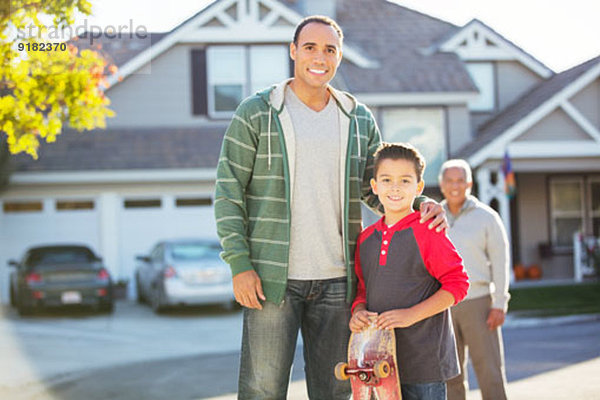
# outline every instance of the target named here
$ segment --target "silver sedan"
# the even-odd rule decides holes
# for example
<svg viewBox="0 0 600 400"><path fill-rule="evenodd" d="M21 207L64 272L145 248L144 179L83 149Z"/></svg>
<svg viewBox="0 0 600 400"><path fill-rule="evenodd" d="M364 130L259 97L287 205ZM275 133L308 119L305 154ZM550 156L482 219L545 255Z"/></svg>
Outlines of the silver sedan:
<svg viewBox="0 0 600 400"><path fill-rule="evenodd" d="M164 241L156 244L149 255L142 255L135 257L140 263L136 269L135 278L138 302L150 304L154 311L158 313L170 307L187 305L222 304L229 308L235 306L232 284L231 268L219 258L221 247L217 240L181 239Z"/></svg>

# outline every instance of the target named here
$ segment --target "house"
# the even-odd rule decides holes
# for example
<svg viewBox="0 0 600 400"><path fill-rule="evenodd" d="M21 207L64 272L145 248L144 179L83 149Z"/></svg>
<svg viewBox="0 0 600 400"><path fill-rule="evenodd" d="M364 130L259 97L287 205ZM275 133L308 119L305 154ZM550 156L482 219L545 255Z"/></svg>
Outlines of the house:
<svg viewBox="0 0 600 400"><path fill-rule="evenodd" d="M427 194L438 198L437 173L442 161L452 157L465 157L475 169L476 191L481 199L499 210L512 239L514 262L541 265L545 279L573 278L572 236L578 230L600 236L600 57L558 74L481 21L474 20L460 27L384 0L217 0L167 33L148 34L142 37L100 38L101 50L120 67L106 92L118 116L108 121L107 129L82 134L66 130L53 145L42 145L38 162L24 156L13 157L13 173L7 190L0 194L0 265L20 255L27 246L43 242L85 242L98 250L115 277L133 279L134 255L145 253L156 239L186 236L217 237L212 205L216 165L223 133L238 102L256 90L291 75L292 67L287 50L296 24L305 15L318 13L333 16L345 31L344 58L333 85L349 91L372 108L386 141L409 141L421 149L429 162L426 174ZM516 177L516 196L510 200L505 194L501 160L508 151ZM0 269L1 298L6 302L7 271ZM91 46L85 37L76 43L81 47Z"/></svg>

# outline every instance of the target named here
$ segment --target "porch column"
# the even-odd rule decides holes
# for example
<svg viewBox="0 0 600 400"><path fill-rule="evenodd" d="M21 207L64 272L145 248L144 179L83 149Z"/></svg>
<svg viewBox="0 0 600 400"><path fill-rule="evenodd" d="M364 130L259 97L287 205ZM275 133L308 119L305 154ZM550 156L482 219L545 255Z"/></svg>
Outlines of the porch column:
<svg viewBox="0 0 600 400"><path fill-rule="evenodd" d="M478 197L480 201L488 205L490 205L493 199L497 200L499 205L499 209L498 211L506 230L509 241L511 241L510 205L510 201L506 195L504 187L505 186L504 175L500 170L496 172L497 177L495 185L491 182L491 171L487 168L479 168L476 173L476 176L478 188Z"/></svg>

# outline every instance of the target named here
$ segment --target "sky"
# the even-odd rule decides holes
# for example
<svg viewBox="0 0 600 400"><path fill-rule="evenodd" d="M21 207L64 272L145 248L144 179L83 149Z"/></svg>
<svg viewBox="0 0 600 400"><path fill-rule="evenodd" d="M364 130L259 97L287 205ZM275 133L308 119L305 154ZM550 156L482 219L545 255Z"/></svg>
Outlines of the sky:
<svg viewBox="0 0 600 400"><path fill-rule="evenodd" d="M477 18L555 71L560 72L600 55L600 1L592 0L398 0L394 2L459 26L464 25L472 19ZM78 17L75 25L85 23L102 27L110 24L114 25L143 26L150 32L169 31L211 2L213 0L172 0L168 2L161 0L91 0L93 7L93 16Z"/></svg>

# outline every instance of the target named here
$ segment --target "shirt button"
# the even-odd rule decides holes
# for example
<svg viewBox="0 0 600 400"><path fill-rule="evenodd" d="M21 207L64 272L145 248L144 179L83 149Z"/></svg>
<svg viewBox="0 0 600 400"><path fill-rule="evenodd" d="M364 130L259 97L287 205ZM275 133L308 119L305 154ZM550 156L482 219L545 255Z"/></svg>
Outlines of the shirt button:
<svg viewBox="0 0 600 400"><path fill-rule="evenodd" d="M387 254L386 253L386 251L384 250L380 253L383 255Z"/></svg>
<svg viewBox="0 0 600 400"><path fill-rule="evenodd" d="M387 233L387 231L384 231L383 234L386 235Z"/></svg>
<svg viewBox="0 0 600 400"><path fill-rule="evenodd" d="M388 241L386 240L382 242L384 243L382 244L387 245L388 243Z"/></svg>

